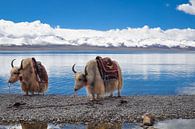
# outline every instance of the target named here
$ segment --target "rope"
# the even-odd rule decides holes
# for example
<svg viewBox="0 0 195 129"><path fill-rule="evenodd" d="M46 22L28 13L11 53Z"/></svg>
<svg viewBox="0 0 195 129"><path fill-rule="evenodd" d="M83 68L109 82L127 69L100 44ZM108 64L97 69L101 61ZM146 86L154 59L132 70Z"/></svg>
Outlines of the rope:
<svg viewBox="0 0 195 129"><path fill-rule="evenodd" d="M8 83L9 91L9 95L11 93L10 89L11 85L12 84Z"/></svg>

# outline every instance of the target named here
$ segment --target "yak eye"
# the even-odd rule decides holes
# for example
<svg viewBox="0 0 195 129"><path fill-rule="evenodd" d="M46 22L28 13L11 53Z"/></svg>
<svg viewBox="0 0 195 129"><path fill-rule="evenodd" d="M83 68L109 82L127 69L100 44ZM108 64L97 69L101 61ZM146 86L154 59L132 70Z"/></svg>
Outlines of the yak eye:
<svg viewBox="0 0 195 129"><path fill-rule="evenodd" d="M19 74L19 72L15 72L12 74Z"/></svg>
<svg viewBox="0 0 195 129"><path fill-rule="evenodd" d="M77 80L82 81L82 79L80 78Z"/></svg>

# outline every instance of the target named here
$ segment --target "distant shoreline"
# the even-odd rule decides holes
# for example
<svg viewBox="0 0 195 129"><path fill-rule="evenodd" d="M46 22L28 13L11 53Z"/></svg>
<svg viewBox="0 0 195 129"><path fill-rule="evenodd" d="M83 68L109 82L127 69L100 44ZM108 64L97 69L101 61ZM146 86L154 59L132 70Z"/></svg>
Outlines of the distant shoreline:
<svg viewBox="0 0 195 129"><path fill-rule="evenodd" d="M0 51L26 51L24 50L33 51L37 51L39 50L44 51L53 50L66 51L71 50L75 51L79 50L94 51L144 51L142 50L149 51L159 51L157 50L164 51L195 51L195 48L182 48L174 47L176 48L159 47L146 47L148 48L140 47L112 47L114 46L106 47L93 46L85 45L78 46L68 45L25 45L23 46L0 46Z"/></svg>

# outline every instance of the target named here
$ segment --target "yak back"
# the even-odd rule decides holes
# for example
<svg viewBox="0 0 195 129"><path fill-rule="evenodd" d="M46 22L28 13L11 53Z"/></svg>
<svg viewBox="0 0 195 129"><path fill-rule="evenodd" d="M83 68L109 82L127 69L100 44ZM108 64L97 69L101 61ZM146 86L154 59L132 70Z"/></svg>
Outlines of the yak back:
<svg viewBox="0 0 195 129"><path fill-rule="evenodd" d="M32 58L33 68L34 68L37 80L39 83L48 83L48 76L45 68L41 63L40 61L36 61L35 58Z"/></svg>
<svg viewBox="0 0 195 129"><path fill-rule="evenodd" d="M97 61L99 71L101 76L103 80L118 79L119 77L118 65L108 57L103 58L99 56L96 57L96 63Z"/></svg>

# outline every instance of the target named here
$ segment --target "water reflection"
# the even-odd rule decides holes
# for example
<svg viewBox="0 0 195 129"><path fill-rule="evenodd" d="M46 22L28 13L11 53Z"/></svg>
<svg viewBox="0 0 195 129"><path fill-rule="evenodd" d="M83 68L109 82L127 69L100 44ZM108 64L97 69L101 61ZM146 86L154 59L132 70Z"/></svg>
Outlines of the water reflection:
<svg viewBox="0 0 195 129"><path fill-rule="evenodd" d="M111 124L111 123L90 123L88 125L80 124L60 124L56 125L52 124L42 123L38 122L34 123L22 122L21 124L13 125L0 125L0 129L142 129L141 127L135 124L129 123L118 124L118 123ZM159 122L154 125L154 128L161 129L194 129L195 125L195 119L175 119L173 120L167 120Z"/></svg>
<svg viewBox="0 0 195 129"><path fill-rule="evenodd" d="M58 124L58 125L43 123L38 122L34 123L22 122L20 124L16 125L0 125L0 128L3 129L141 129L140 127L135 124L131 124L125 123L126 124L113 123L115 124L107 123L97 123L99 124L90 123L86 125L82 124Z"/></svg>
<svg viewBox="0 0 195 129"><path fill-rule="evenodd" d="M86 126L86 129L122 129L122 124L118 124L116 123L112 124L108 123L103 123L99 124L90 124Z"/></svg>
<svg viewBox="0 0 195 129"><path fill-rule="evenodd" d="M39 122L35 123L31 123L23 122L21 124L22 129L47 129L48 128L48 124L46 123L37 123Z"/></svg>
<svg viewBox="0 0 195 129"><path fill-rule="evenodd" d="M16 58L15 65L19 65L22 58L33 57L42 62L46 67L49 77L49 87L48 94L64 94L69 95L73 94L73 74L71 70L71 67L75 62L77 65L76 69L79 71L84 69L84 66L88 60L94 59L97 55L102 56L107 56L112 58L118 61L122 68L123 75L124 81L124 87L122 91L122 95L144 95L148 94L157 95L172 95L180 93L178 89L185 87L189 87L190 84L194 83L195 73L195 53L149 53L138 53L138 52L127 54L103 54L99 53L85 54L81 53L77 54L71 53L50 53L44 52L44 54L40 52L26 54L21 52L18 55L16 51L16 53L0 54L0 64L2 69L0 69L0 93L8 93L7 80L9 76L10 67L10 63L13 58ZM11 87L11 93L21 93L21 89L18 83ZM84 89L79 92L81 96L82 95L87 95Z"/></svg>
<svg viewBox="0 0 195 129"><path fill-rule="evenodd" d="M173 120L168 120L160 122L155 125L156 128L161 129L195 129L195 119L191 119L187 120L188 119L175 119Z"/></svg>

